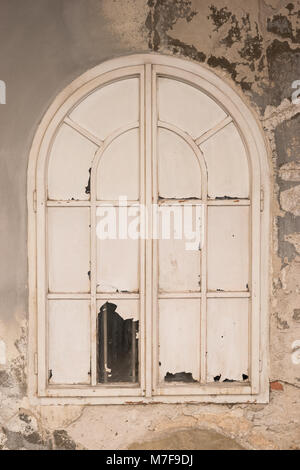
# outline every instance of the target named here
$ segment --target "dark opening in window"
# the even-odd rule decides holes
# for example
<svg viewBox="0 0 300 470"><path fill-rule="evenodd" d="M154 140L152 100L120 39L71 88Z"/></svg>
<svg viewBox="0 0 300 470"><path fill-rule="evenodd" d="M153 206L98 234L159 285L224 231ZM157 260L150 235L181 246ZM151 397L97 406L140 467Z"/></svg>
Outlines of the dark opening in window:
<svg viewBox="0 0 300 470"><path fill-rule="evenodd" d="M107 302L101 306L98 316L98 383L127 382L138 383L138 338L139 322L132 319L123 319L121 314L117 312L117 305Z"/></svg>

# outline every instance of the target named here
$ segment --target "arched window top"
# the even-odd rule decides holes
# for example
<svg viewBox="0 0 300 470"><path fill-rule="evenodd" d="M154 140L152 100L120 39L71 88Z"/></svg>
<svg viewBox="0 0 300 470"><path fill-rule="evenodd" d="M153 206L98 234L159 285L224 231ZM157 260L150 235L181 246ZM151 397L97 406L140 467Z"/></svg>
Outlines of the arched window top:
<svg viewBox="0 0 300 470"><path fill-rule="evenodd" d="M250 193L251 161L239 130L229 110L227 110L207 93L193 83L176 79L176 75L171 78L163 73L157 74L156 89L156 101L158 126L159 168L165 165L174 166L167 178L171 186L173 172L180 173L180 163L190 167L192 177L177 178L176 186L178 191L177 197L192 197L200 199L203 195L200 188L202 179L209 198L248 198ZM113 199L122 194L123 184L118 181L118 173L123 176L122 167L131 166L133 172L138 169L138 135L130 129L139 129L139 117L142 110L140 104L142 90L139 76L132 76L129 69L128 74L114 82L109 81L90 91L77 102L66 116L53 142L49 158L48 190L50 199L88 199L83 189L83 179L96 166L104 167L102 174L103 182L97 191L97 199ZM106 196L100 194L106 184L105 168L107 164L115 167L115 177L111 182L111 187ZM130 200L138 200L137 175L131 174L128 183L133 191L123 190ZM197 159L200 165L201 177L193 169ZM159 189L159 197L164 198L166 187ZM187 161L193 152L196 159L189 165ZM163 184L163 177L159 170L159 183ZM114 184L120 189L118 195L113 189ZM95 158L96 149L104 147ZM190 186L188 190L180 189L185 184ZM84 159L80 157L83 153L90 156ZM55 173L60 174L60 178L52 178ZM126 149L126 155L122 155L122 148ZM114 158L106 157L113 152Z"/></svg>
<svg viewBox="0 0 300 470"><path fill-rule="evenodd" d="M109 82L85 96L74 108L69 117L76 123L94 135L103 140L109 136L115 131L131 123L137 123L139 118L139 99L140 89L138 77L132 77L129 75L120 80Z"/></svg>
<svg viewBox="0 0 300 470"><path fill-rule="evenodd" d="M159 120L165 122L172 123L189 134L194 139L214 128L225 119L227 115L219 104L206 93L192 84L178 80L174 77L170 78L163 75L158 77L157 83L158 105L158 112Z"/></svg>
<svg viewBox="0 0 300 470"><path fill-rule="evenodd" d="M39 171L45 171L45 160L48 156L51 142L59 126L68 115L79 122L78 113L81 113L93 122L86 125L87 134L99 144L105 137L115 129L119 128L126 119L118 107L112 114L116 118L117 124L96 124L97 120L90 111L90 101L103 100L103 103L107 102L115 86L122 97L122 87L130 83L128 87L132 92L124 95L122 110L127 112L138 99L135 88L140 71L140 64L152 64L161 71L165 82L181 82L179 86L191 88L201 91L201 96L211 104L211 113L208 120L205 120L208 125L208 130L214 126L214 113L221 112L226 120L226 114L233 120L240 134L251 162L251 167L256 174L260 173L260 168L262 164L262 173L268 175L269 171L265 140L256 119L253 114L240 97L230 86L213 72L195 63L180 59L158 55L146 54L148 55L136 55L108 61L87 72L59 94L43 119L36 134L34 144L43 143L43 147L39 153ZM29 169L34 169L37 165L37 150L33 147L29 164ZM107 126L108 131L97 132L97 127ZM132 113L130 120L133 123L138 115ZM181 125L177 126L187 132L190 130ZM196 132L191 132L196 139Z"/></svg>
<svg viewBox="0 0 300 470"><path fill-rule="evenodd" d="M149 54L111 60L91 70L75 81L58 96L44 117L33 142L28 169L29 241L31 253L37 254L37 269L30 263L31 323L38 323L38 396L51 397L91 396L100 402L122 402L127 393L137 401L185 400L192 396L199 401L265 401L267 397L266 340L267 309L269 196L269 174L265 142L257 121L238 93L211 71L197 64L179 59ZM202 241L197 251L185 252L182 241L139 242L135 240L99 241L96 236L96 208L112 204L118 215L120 197L126 197L130 204L158 205L165 212L169 207L190 205L193 210L201 207ZM120 353L129 357L121 363L107 338L118 323L123 333L132 335ZM74 342L63 335L73 321ZM129 393L123 387L122 382L134 384ZM114 389L101 388L114 381ZM109 367L110 353L114 356L113 366ZM125 370L115 369L123 362ZM65 350L57 351L65 341ZM181 355L173 354L178 347Z"/></svg>

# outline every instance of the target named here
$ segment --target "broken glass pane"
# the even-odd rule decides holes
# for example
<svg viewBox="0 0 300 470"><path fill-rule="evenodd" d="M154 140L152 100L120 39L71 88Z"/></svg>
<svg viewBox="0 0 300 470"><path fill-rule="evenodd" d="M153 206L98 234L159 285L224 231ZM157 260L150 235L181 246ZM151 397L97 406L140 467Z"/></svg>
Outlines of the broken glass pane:
<svg viewBox="0 0 300 470"><path fill-rule="evenodd" d="M125 382L129 382L138 383L138 339L139 321L129 318L124 319L117 311L117 305L107 302L101 306L98 316L98 383Z"/></svg>

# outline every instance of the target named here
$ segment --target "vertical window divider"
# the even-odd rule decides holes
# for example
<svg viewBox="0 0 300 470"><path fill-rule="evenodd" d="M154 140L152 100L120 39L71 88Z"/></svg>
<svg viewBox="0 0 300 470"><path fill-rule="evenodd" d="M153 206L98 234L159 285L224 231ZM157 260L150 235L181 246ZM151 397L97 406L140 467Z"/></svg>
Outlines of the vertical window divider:
<svg viewBox="0 0 300 470"><path fill-rule="evenodd" d="M96 296L97 292L97 247L96 224L96 214L97 204L96 206L97 192L96 184L97 176L97 165L104 147L100 147L95 156L92 165L91 173L90 198L90 237L91 241L90 254L91 258L90 273L90 294L91 332L91 385L93 386L97 385L97 300Z"/></svg>
<svg viewBox="0 0 300 470"><path fill-rule="evenodd" d="M207 381L207 252L208 230L208 176L204 156L202 159L203 164L201 169L202 201L202 240L201 263L201 301L200 324L200 383L204 385ZM202 152L198 146L201 156Z"/></svg>
<svg viewBox="0 0 300 470"><path fill-rule="evenodd" d="M249 235L250 239L251 253L251 285L252 290L251 295L251 300L250 304L251 308L250 332L251 336L251 358L249 366L250 370L250 375L252 394L258 394L260 387L260 375L259 371L260 351L260 337L258 333L260 329L261 316L260 312L261 304L261 291L260 293L261 285L260 279L261 273L261 245L260 247L261 231L260 193L259 189L261 184L260 179L260 174L253 176L253 187L251 197L251 209Z"/></svg>
<svg viewBox="0 0 300 470"><path fill-rule="evenodd" d="M37 339L38 361L38 395L44 396L48 381L47 376L48 359L49 355L48 350L48 303L46 299L48 288L48 274L47 276L48 266L47 243L48 233L47 220L48 210L46 206L47 194L47 185L45 189L39 185L37 187L37 210L36 214L37 226L37 238L39 242L37 245L37 302L38 314L37 318L38 332Z"/></svg>
<svg viewBox="0 0 300 470"><path fill-rule="evenodd" d="M153 366L153 391L156 391L158 384L158 365L159 361L158 348L159 347L158 340L158 284L158 240L153 238L153 286L152 290L153 302ZM157 130L158 126L157 105L157 75L156 66L152 65L152 111L151 115L152 119L152 168L153 176L152 174L153 187L152 202L157 205L158 201L158 172L157 149ZM153 232L153 228L157 231L157 219L152 223L156 225L151 228ZM152 210L151 213L151 217L157 217L157 213Z"/></svg>
<svg viewBox="0 0 300 470"><path fill-rule="evenodd" d="M202 243L201 262L201 301L200 324L200 383L204 384L207 380L207 219L208 215L207 196L207 192L203 196L202 225L205 229L202 229L202 235L203 239Z"/></svg>
<svg viewBox="0 0 300 470"><path fill-rule="evenodd" d="M139 379L143 395L145 393L146 389L145 367L146 355L145 347L146 341L145 324L146 326L145 309L145 285L146 267L145 260L146 252L145 248L146 240L141 237L140 238L139 269L140 269L139 296L139 309L140 321L139 334L140 338L139 345ZM141 70L139 78L140 85L140 104L139 102L140 110L139 120L140 156L140 179L139 190L140 200L139 202L145 206L146 200L145 188L146 180L146 167L145 160L146 156L145 147L145 71L143 66ZM145 231L147 228L146 220L144 220L145 226ZM140 213L140 219L144 215L141 211ZM148 217L146 213L144 217Z"/></svg>
<svg viewBox="0 0 300 470"><path fill-rule="evenodd" d="M152 331L153 307L152 297L153 281L152 267L153 259L152 224L151 210L153 198L152 193L153 176L152 163L152 106L152 64L145 64L145 158L146 168L145 168L147 177L146 182L146 208L148 215L148 234L146 242L146 301L145 305L146 327L146 357L145 361L146 373L146 397L149 398L152 396L152 377L153 363L152 359L153 355L153 329Z"/></svg>

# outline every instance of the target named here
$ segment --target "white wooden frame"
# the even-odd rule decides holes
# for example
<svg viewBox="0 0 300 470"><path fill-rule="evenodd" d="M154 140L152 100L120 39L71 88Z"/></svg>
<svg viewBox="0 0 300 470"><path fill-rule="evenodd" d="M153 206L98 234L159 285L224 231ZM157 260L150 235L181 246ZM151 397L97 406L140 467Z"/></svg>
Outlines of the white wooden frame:
<svg viewBox="0 0 300 470"><path fill-rule="evenodd" d="M209 69L189 61L155 54L139 54L108 61L89 71L77 79L58 95L43 118L36 133L29 156L28 177L28 221L29 293L29 396L32 401L41 404L79 403L83 404L159 402L171 403L190 402L213 402L218 403L253 402L264 403L268 401L268 305L269 283L270 215L270 178L267 148L262 129L251 110L247 107L239 93ZM247 150L251 176L251 214L253 231L252 236L252 251L261 255L252 257L252 284L251 288L252 302L251 325L251 384L204 384L205 368L204 359L206 354L202 354L201 385L157 388L155 384L156 371L153 365L156 352L154 335L154 344L152 344L152 333L156 328L156 313L153 309L153 298L157 297L155 261L156 245L150 240L146 241L145 258L147 266L144 292L141 286L141 298L145 299L145 317L141 323L141 335L146 339L141 343L140 361L146 374L141 376L141 387L95 387L95 363L92 371L93 381L92 386L60 387L46 387L46 328L45 315L46 307L44 287L45 283L45 208L46 204L45 183L45 169L52 141L62 120L74 127L68 116L73 108L80 100L99 86L126 76L140 75L145 88L145 106L151 108L156 101L152 99L156 73L172 77L192 84L202 90L221 105L228 115L222 126L233 120L238 128ZM145 131L146 173L151 176L155 162L155 151L151 165L152 151L156 143L152 141L155 111L153 106L152 121L147 118L143 124ZM202 291L199 295L202 299L201 336L202 352L205 351L206 332L205 297ZM190 146L201 156L198 145L211 136L211 131L193 141L184 136ZM221 205L239 204L248 205L249 201L207 201L207 191L204 195L205 207L212 204ZM140 196L149 204L157 189L146 186L145 195ZM103 142L81 129L76 129L101 148ZM207 296L222 297L222 292ZM79 204L90 206L90 200ZM154 263L154 276L149 267ZM261 208L261 193L265 199ZM234 293L225 293L224 296L235 296ZM142 110L140 118L144 120L145 114ZM157 123L161 126L170 126L165 123ZM78 205L77 201L65 204ZM205 283L206 273L201 272ZM98 296L94 293L94 302ZM144 269L143 261L140 268ZM203 161L201 166L204 171Z"/></svg>

